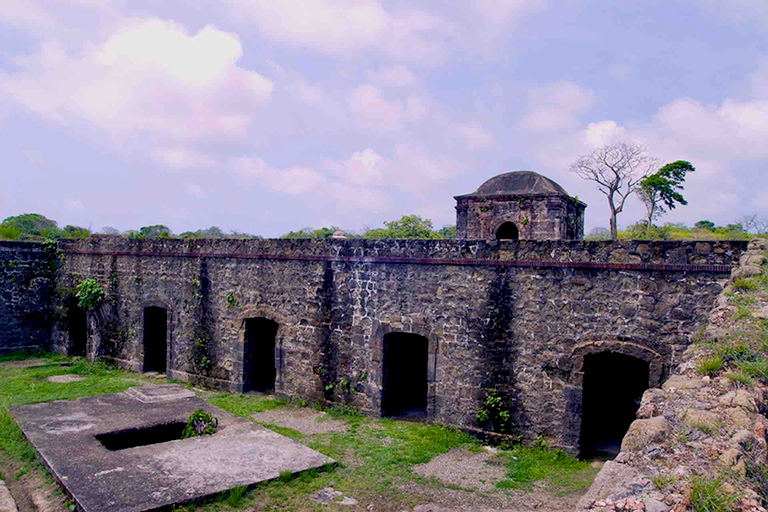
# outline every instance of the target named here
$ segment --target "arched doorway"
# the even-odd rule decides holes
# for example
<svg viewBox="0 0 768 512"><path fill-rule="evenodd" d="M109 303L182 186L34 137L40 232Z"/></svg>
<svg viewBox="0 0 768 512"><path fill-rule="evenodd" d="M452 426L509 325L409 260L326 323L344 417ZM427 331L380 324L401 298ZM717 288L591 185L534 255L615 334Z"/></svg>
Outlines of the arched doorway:
<svg viewBox="0 0 768 512"><path fill-rule="evenodd" d="M74 356L87 356L87 319L86 312L80 308L76 299L72 298L70 302L68 310L69 344L69 355Z"/></svg>
<svg viewBox="0 0 768 512"><path fill-rule="evenodd" d="M276 371L275 354L276 336L279 324L267 318L260 317L245 319L244 354L244 382L243 391L273 392L275 388Z"/></svg>
<svg viewBox="0 0 768 512"><path fill-rule="evenodd" d="M161 307L151 306L144 309L144 320L143 339L144 357L143 372L151 372L166 373L167 369L168 335L167 321L168 319L167 310Z"/></svg>
<svg viewBox="0 0 768 512"><path fill-rule="evenodd" d="M496 234L496 239L501 240L515 240L519 239L519 232L517 227L514 223L510 222L505 222L497 229Z"/></svg>
<svg viewBox="0 0 768 512"><path fill-rule="evenodd" d="M426 337L414 333L392 332L383 336L383 378L382 415L420 419L426 417L427 411L428 376L428 341Z"/></svg>
<svg viewBox="0 0 768 512"><path fill-rule="evenodd" d="M607 351L585 355L583 367L583 384L580 453L580 458L613 458L619 453L622 440L630 425L635 419L642 395L649 386L649 363L639 358L619 353Z"/></svg>

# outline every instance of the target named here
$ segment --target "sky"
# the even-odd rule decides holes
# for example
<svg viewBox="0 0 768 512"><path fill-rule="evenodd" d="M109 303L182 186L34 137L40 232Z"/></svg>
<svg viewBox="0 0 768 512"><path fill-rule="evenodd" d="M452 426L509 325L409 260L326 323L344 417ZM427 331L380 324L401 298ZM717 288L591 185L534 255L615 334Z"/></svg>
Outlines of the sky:
<svg viewBox="0 0 768 512"><path fill-rule="evenodd" d="M100 230L107 225L122 230L163 223L177 233L212 226L269 237L306 227L337 226L356 232L411 213L432 219L436 228L455 223L454 195L470 193L491 176L515 170L533 170L550 177L587 204L586 228L608 227L608 202L592 184L569 172L570 163L601 145L624 141L641 144L661 163L688 159L697 169L686 181L684 194L690 205L671 211L661 222L735 222L747 214L768 217L768 6L764 0L446 0L173 0L4 0L0 15L0 218L35 211L60 222ZM618 221L623 227L644 217L644 206L633 196Z"/></svg>

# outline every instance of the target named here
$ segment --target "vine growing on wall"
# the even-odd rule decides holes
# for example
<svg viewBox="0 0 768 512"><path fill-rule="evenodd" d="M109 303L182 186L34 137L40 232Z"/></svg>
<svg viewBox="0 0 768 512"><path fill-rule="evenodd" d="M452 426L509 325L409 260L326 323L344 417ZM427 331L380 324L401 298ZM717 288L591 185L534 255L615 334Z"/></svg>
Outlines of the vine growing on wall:
<svg viewBox="0 0 768 512"><path fill-rule="evenodd" d="M85 278L75 287L75 295L78 300L78 306L85 311L91 311L101 304L104 298L104 291L101 285L93 278Z"/></svg>
<svg viewBox="0 0 768 512"><path fill-rule="evenodd" d="M196 310L196 323L193 335L193 342L190 352L191 363L194 367L194 372L201 376L210 376L215 366L215 360L212 331L212 321L210 307L210 281L208 275L207 261L203 258L200 263L200 272L199 279L192 279L192 284L197 301Z"/></svg>
<svg viewBox="0 0 768 512"><path fill-rule="evenodd" d="M484 404L476 411L476 417L481 427L494 432L507 433L510 427L510 413L504 402L503 398L499 394L497 389L494 388L489 391Z"/></svg>

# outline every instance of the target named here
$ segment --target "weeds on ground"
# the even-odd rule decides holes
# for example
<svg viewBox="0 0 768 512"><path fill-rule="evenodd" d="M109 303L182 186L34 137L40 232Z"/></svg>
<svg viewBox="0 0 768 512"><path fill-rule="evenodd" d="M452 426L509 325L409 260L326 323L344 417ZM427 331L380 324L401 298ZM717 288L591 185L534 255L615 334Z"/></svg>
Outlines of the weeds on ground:
<svg viewBox="0 0 768 512"><path fill-rule="evenodd" d="M267 396L256 396L237 394L223 392L207 399L211 404L228 411L235 415L246 419L256 413L268 410L281 408L286 405L286 401Z"/></svg>
<svg viewBox="0 0 768 512"><path fill-rule="evenodd" d="M694 476L692 482L690 502L694 512L727 512L731 509L733 504L739 499L739 495L731 494L722 489L722 485L724 477L709 478L701 476Z"/></svg>
<svg viewBox="0 0 768 512"><path fill-rule="evenodd" d="M712 376L718 372L723 366L725 362L723 358L720 355L716 354L712 356L701 360L697 363L696 368L697 372L703 375L708 375Z"/></svg>
<svg viewBox="0 0 768 512"><path fill-rule="evenodd" d="M652 483L657 489L662 490L668 486L676 482L676 477L671 475L658 474L652 478Z"/></svg>
<svg viewBox="0 0 768 512"><path fill-rule="evenodd" d="M588 462L579 460L567 454L561 450L551 450L544 446L517 446L507 453L508 458L506 479L497 483L497 487L504 489L528 489L535 481L546 481L550 489L557 495L565 495L582 489L590 485L598 470L591 467Z"/></svg>

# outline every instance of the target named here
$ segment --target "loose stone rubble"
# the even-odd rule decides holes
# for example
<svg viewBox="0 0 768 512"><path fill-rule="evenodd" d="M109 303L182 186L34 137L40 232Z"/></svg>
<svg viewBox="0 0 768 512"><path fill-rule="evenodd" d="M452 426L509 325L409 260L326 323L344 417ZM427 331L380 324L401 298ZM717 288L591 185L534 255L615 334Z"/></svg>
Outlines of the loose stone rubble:
<svg viewBox="0 0 768 512"><path fill-rule="evenodd" d="M636 420L631 426L622 444L621 452L614 461L607 462L580 504L581 510L608 511L682 512L691 510L691 480L695 475L706 476L725 475L720 488L739 497L729 510L765 512L761 499L746 477L748 463L763 466L766 462L766 435L768 420L764 415L768 389L758 382L748 388L739 387L726 376L701 376L696 370L696 363L714 352L702 344L693 344L684 354L682 362L661 388L647 390L642 399ZM735 331L738 320L734 318L735 307L729 304L727 293L734 289L729 284L718 298L704 335L709 339L719 339ZM732 274L732 279L760 274L768 252L768 240L753 240ZM766 308L767 304L757 304L753 309L759 313Z"/></svg>

